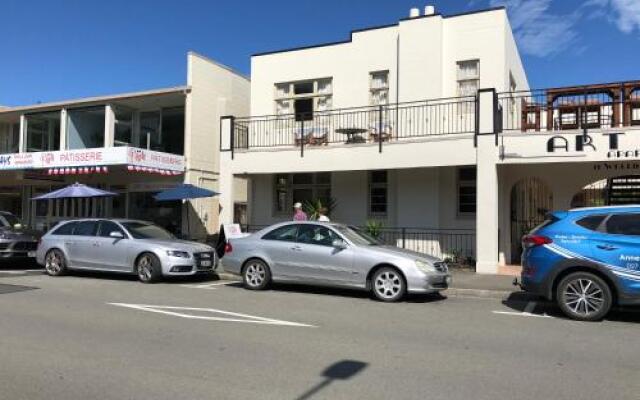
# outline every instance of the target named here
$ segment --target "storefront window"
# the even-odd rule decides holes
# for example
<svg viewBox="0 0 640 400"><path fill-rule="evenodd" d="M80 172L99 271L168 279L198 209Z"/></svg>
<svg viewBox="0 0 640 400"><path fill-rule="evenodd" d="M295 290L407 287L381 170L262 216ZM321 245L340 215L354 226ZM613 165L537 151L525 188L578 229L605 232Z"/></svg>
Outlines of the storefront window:
<svg viewBox="0 0 640 400"><path fill-rule="evenodd" d="M60 140L60 111L54 112L31 114L25 116L26 127L26 145L28 152L53 151L59 150Z"/></svg>
<svg viewBox="0 0 640 400"><path fill-rule="evenodd" d="M279 174L275 176L275 206L274 213L281 214L291 212L294 203L299 202L303 204L313 201L318 200L325 206L331 203L331 173L300 173L298 174Z"/></svg>
<svg viewBox="0 0 640 400"><path fill-rule="evenodd" d="M105 110L104 106L72 110L68 110L67 131L67 144L69 149L77 149L96 148L104 146Z"/></svg>
<svg viewBox="0 0 640 400"><path fill-rule="evenodd" d="M129 195L129 218L152 222L162 227L177 236L181 235L182 207L182 203L178 201L157 202L152 196L157 192L131 192Z"/></svg>

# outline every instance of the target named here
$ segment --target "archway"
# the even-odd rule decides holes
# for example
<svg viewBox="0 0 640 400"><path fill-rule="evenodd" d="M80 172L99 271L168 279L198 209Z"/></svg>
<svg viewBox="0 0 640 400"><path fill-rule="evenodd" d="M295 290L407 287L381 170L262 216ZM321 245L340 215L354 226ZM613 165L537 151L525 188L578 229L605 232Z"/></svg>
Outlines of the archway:
<svg viewBox="0 0 640 400"><path fill-rule="evenodd" d="M572 197L571 208L584 207L590 207L608 205L640 204L640 175L628 175L604 179L588 184Z"/></svg>
<svg viewBox="0 0 640 400"><path fill-rule="evenodd" d="M515 183L511 191L511 210L510 214L511 230L511 263L515 264L519 263L522 250L521 240L523 236L536 226L543 222L547 213L553 208L553 194L548 185L538 178L530 177L521 180Z"/></svg>

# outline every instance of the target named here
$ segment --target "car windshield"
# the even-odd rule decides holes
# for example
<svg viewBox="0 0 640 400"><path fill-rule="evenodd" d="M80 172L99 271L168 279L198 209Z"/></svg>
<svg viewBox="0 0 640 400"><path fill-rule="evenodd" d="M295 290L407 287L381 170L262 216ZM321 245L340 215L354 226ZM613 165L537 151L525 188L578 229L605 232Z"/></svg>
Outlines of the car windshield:
<svg viewBox="0 0 640 400"><path fill-rule="evenodd" d="M139 222L125 222L121 224L126 228L133 238L138 239L173 239L174 237L171 233L156 225L147 223Z"/></svg>
<svg viewBox="0 0 640 400"><path fill-rule="evenodd" d="M19 225L21 225L21 221L15 216L11 214L4 214L0 215L0 222L1 222L3 226L10 227L15 227Z"/></svg>
<svg viewBox="0 0 640 400"><path fill-rule="evenodd" d="M332 227L335 229L355 245L370 246L380 245L381 243L375 238L359 228L350 226L337 225Z"/></svg>

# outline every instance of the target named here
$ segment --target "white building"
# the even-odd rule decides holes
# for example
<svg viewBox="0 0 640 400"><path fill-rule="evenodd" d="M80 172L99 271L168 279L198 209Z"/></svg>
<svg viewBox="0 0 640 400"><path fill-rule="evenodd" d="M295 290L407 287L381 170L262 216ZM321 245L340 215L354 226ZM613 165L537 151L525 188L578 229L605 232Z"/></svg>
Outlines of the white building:
<svg viewBox="0 0 640 400"><path fill-rule="evenodd" d="M633 190L631 180L620 181L616 190L613 177L639 171L638 154L640 136L631 132L640 122L640 83L636 82L531 92L504 8L499 8L459 15L441 16L428 7L423 15L402 19L396 24L353 31L348 41L260 54L252 57L251 114L222 118L221 188L222 222L233 220L233 188L238 176L248 180L248 222L253 227L290 219L294 202L321 199L325 204L335 200L331 220L362 226L372 219L383 223L383 238L389 242L459 261L475 261L478 273L495 273L500 266L518 262L521 235L544 218L547 210L600 202L604 193Z"/></svg>
<svg viewBox="0 0 640 400"><path fill-rule="evenodd" d="M156 203L151 196L164 188L185 182L218 191L219 168L220 116L249 113L249 79L228 68L195 53L188 53L186 85L172 88L0 109L0 210L14 212L30 225L43 230L59 220L72 217L101 216L125 217L152 220L175 231L199 237L218 229L218 202L216 198L192 200L185 206L179 202ZM119 193L114 199L31 201L32 197L77 181ZM243 202L243 185L238 182L236 199Z"/></svg>

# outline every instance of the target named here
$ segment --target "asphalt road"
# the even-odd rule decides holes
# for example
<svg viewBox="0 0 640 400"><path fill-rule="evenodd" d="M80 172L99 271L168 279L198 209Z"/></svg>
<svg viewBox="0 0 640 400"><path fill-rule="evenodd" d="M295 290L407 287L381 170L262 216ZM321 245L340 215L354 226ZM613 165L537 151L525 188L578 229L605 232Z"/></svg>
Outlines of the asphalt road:
<svg viewBox="0 0 640 400"><path fill-rule="evenodd" d="M637 399L640 392L640 312L636 310L617 312L601 323L580 323L560 318L554 308L538 303L462 297L413 297L398 305L375 302L359 292L281 286L267 292L250 292L233 283L199 280L183 280L151 285L112 275L87 275L53 278L35 272L7 273L0 270L0 399L84 399L454 399Z"/></svg>

